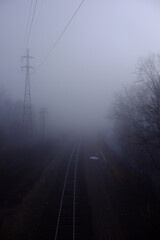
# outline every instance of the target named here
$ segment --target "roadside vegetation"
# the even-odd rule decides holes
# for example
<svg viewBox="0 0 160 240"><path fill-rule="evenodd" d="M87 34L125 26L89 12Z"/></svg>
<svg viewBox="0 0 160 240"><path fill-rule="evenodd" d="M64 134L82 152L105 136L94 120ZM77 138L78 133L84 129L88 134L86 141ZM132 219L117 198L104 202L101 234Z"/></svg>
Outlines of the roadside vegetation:
<svg viewBox="0 0 160 240"><path fill-rule="evenodd" d="M123 177L127 176L124 184L124 188L119 193L118 197L119 201L118 208L120 207L122 212L121 217L121 222L124 222L125 229L128 234L129 239L143 239L141 238L150 239L158 234L158 226L160 210L160 128L160 56L156 55L150 55L148 58L140 59L136 66L135 78L135 82L125 89L120 93L116 95L112 105L110 115L114 122L114 126L116 134L116 138L118 142L122 160L122 168L124 171Z"/></svg>

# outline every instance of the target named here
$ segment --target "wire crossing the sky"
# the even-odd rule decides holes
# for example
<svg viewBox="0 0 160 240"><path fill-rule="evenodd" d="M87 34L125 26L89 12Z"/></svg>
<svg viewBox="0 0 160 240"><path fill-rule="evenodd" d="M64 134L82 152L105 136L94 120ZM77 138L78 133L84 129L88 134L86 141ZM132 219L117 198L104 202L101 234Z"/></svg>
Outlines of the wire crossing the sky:
<svg viewBox="0 0 160 240"><path fill-rule="evenodd" d="M67 23L63 30L58 37L54 43L51 48L48 52L48 53L41 63L40 64L37 69L38 70L42 67L50 55L56 47L58 43L61 39L64 34L73 20L77 13L79 11L85 0L82 0L78 7Z"/></svg>
<svg viewBox="0 0 160 240"><path fill-rule="evenodd" d="M28 29L29 29L29 25L31 14L33 4L33 0L31 0L30 5L29 13L27 21L26 29L25 34L23 46L23 51L25 51L25 45L27 37Z"/></svg>
<svg viewBox="0 0 160 240"><path fill-rule="evenodd" d="M37 4L38 0L36 0L34 8L32 17L30 26L27 39L26 42L26 49L27 49L30 37L31 32L34 19L37 6Z"/></svg>
<svg viewBox="0 0 160 240"><path fill-rule="evenodd" d="M29 14L28 16L26 28L24 40L23 49L24 53L27 50L30 37L33 24L36 11L38 0L35 1L35 4L33 4L34 2L34 0L31 0L30 5ZM32 14L32 18L31 16Z"/></svg>

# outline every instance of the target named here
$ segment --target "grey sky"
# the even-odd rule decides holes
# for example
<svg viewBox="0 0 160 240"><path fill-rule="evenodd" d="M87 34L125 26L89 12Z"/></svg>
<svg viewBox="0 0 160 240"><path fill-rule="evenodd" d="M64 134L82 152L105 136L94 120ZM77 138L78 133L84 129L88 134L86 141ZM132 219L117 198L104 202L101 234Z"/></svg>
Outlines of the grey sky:
<svg viewBox="0 0 160 240"><path fill-rule="evenodd" d="M48 108L53 122L58 125L84 125L88 126L91 118L93 125L100 124L104 121L103 117L107 107L114 93L124 85L132 81L134 77L132 73L135 65L139 57L148 55L150 52L159 53L160 45L160 1L152 0L86 0L57 47L40 70L31 76L32 96L32 101L36 107L44 106ZM13 98L23 99L24 89L24 75L20 69L22 50L30 2L29 0L1 0L0 3L0 43L0 86L5 86ZM38 4L30 39L29 44L31 55L35 57L31 64L37 68L79 4L81 0L38 0Z"/></svg>

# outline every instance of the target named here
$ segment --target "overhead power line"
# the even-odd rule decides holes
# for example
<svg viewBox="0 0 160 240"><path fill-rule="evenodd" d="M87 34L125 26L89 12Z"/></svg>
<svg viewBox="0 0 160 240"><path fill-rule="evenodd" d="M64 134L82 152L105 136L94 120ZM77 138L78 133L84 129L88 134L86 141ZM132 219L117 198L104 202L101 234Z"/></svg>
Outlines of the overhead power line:
<svg viewBox="0 0 160 240"><path fill-rule="evenodd" d="M28 15L26 28L25 33L25 35L23 45L23 51L25 51L25 45L28 31L29 25L31 14L31 12L33 4L33 0L31 0L30 3L29 15Z"/></svg>
<svg viewBox="0 0 160 240"><path fill-rule="evenodd" d="M64 34L73 20L79 10L83 4L85 0L82 0L78 7L67 23L66 25L56 40L49 51L48 52L46 56L42 61L38 67L37 70L39 70L46 61L50 55L56 47L58 43L61 39Z"/></svg>
<svg viewBox="0 0 160 240"><path fill-rule="evenodd" d="M28 45L31 33L33 23L34 19L37 6L37 4L38 0L36 0L34 7L33 13L30 25L27 38L26 41L26 45L25 49L29 48L28 47Z"/></svg>

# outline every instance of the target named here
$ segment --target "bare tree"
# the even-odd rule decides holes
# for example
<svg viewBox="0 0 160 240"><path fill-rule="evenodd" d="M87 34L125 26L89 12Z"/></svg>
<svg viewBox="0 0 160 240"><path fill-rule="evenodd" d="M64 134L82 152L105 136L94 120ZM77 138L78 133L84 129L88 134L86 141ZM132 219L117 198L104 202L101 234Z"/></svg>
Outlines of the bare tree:
<svg viewBox="0 0 160 240"><path fill-rule="evenodd" d="M155 167L160 170L158 161L157 161L160 156L160 57L152 55L146 59L142 59L138 62L136 71L137 79L133 86L125 90L121 95L117 96L114 103L113 112L112 116L117 120L121 135L123 144L127 150L132 156L136 154L138 159L141 153L141 160L143 155L143 159L150 158Z"/></svg>

